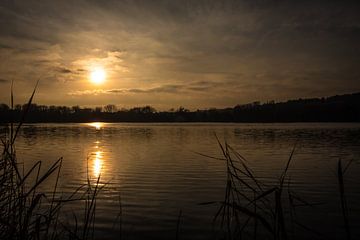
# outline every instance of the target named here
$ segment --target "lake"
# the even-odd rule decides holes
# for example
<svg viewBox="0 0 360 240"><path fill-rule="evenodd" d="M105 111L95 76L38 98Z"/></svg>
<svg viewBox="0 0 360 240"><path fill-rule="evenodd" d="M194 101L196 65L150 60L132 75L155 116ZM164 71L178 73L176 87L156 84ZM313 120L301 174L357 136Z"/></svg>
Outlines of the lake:
<svg viewBox="0 0 360 240"><path fill-rule="evenodd" d="M29 169L38 160L43 161L44 167L49 166L59 158L63 157L59 188L66 195L70 195L76 188L85 183L87 174L94 182L100 174L101 184L107 183L98 195L95 230L96 239L112 239L120 235L118 216L121 208L121 235L123 239L175 239L177 229L179 225L179 239L214 239L215 234L211 223L219 207L219 205L202 205L198 203L223 200L226 186L226 167L225 162L203 156L223 157L215 136L222 142L226 141L244 157L258 178L270 184L276 182L285 166L293 147L297 144L294 156L288 173L291 178L292 189L309 202L318 203L311 207L305 206L300 217L304 224L314 228L328 239L339 239L345 236L344 232L336 172L337 162L340 158L345 165L348 161L353 161L345 175L345 191L350 212L350 225L353 236L360 238L360 124L340 123L242 124L225 124L193 123L175 124L99 123L83 123L79 124L27 124L23 126L16 143L18 161L24 163L25 169ZM69 203L67 208L70 223L72 218L71 211L79 213L82 203ZM50 179L43 190L50 192L54 185ZM182 214L178 223L180 209Z"/></svg>

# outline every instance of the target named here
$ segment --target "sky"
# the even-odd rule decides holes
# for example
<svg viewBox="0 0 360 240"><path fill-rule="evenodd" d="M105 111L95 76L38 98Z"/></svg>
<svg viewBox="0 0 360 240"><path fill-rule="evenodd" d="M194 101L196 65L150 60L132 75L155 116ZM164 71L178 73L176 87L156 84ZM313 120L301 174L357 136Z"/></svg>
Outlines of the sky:
<svg viewBox="0 0 360 240"><path fill-rule="evenodd" d="M265 102L270 100L281 101L300 98L329 96L360 91L360 4L352 1L307 1L241 0L223 1L181 0L177 1L139 0L78 0L74 1L64 0L0 0L0 102L9 103L11 81L14 85L15 103L25 103L37 81L39 82L34 101L39 104L75 106L100 106L111 104L126 108L138 106L150 105L161 111L182 106L190 109L221 108L258 101ZM97 68L104 69L107 78L103 84L95 84L90 81L91 72Z"/></svg>

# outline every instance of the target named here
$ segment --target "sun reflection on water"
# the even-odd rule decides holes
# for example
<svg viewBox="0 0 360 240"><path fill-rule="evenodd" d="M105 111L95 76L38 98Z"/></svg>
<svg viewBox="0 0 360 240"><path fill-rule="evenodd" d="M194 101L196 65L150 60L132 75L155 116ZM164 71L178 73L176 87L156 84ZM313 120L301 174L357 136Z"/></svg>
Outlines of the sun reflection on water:
<svg viewBox="0 0 360 240"><path fill-rule="evenodd" d="M92 163L93 171L93 176L94 178L98 178L101 173L103 169L103 152L99 151L96 151L94 155L93 164Z"/></svg>
<svg viewBox="0 0 360 240"><path fill-rule="evenodd" d="M103 150L103 148L100 141L98 140L97 139L94 143L93 149L91 152L89 161L92 178L97 179L101 174L101 178L102 178L105 168L104 170L105 153Z"/></svg>
<svg viewBox="0 0 360 240"><path fill-rule="evenodd" d="M100 122L91 122L93 123L89 123L86 125L93 127L97 130L99 130L104 127L104 123Z"/></svg>

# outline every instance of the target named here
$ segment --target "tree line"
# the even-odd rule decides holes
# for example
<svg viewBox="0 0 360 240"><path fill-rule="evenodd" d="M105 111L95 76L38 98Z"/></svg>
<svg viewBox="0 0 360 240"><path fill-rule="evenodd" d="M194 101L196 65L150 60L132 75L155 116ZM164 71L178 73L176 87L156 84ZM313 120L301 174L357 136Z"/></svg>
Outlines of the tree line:
<svg viewBox="0 0 360 240"><path fill-rule="evenodd" d="M129 109L117 109L116 105L110 104L102 107L90 108L84 108L77 106L70 107L66 106L49 106L33 104L15 105L13 110L5 103L0 104L0 123L18 122L25 111L29 107L25 121L29 123L42 122L91 122L95 121L116 122L360 122L360 93L340 95L324 98L300 99L277 103L273 101L264 103L256 102L220 109L213 108L209 109L191 111L183 107L166 111L158 111L154 108L150 106L136 107Z"/></svg>

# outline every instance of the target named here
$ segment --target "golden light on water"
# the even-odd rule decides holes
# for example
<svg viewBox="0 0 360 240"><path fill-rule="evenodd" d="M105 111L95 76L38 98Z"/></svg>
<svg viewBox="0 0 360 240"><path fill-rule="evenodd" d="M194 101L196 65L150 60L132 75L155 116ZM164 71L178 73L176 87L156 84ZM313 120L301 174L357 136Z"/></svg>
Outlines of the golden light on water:
<svg viewBox="0 0 360 240"><path fill-rule="evenodd" d="M94 127L96 130L100 130L104 125L104 123L100 122L91 122L93 123L89 123L86 125Z"/></svg>
<svg viewBox="0 0 360 240"><path fill-rule="evenodd" d="M99 67L95 67L97 68L92 69L90 73L90 79L92 83L98 85L103 83L106 79L106 73L104 69L105 68Z"/></svg>
<svg viewBox="0 0 360 240"><path fill-rule="evenodd" d="M105 158L105 154L101 145L101 141L97 140L94 142L95 146L93 146L93 150L90 155L89 162L89 166L91 173L91 178L96 181L101 174L101 178L103 178L104 169L105 163L104 165ZM100 126L95 126L96 128L100 128Z"/></svg>
<svg viewBox="0 0 360 240"><path fill-rule="evenodd" d="M102 171L103 163L103 153L100 151L96 151L95 154L95 156L93 160L93 176L96 178L98 178Z"/></svg>

